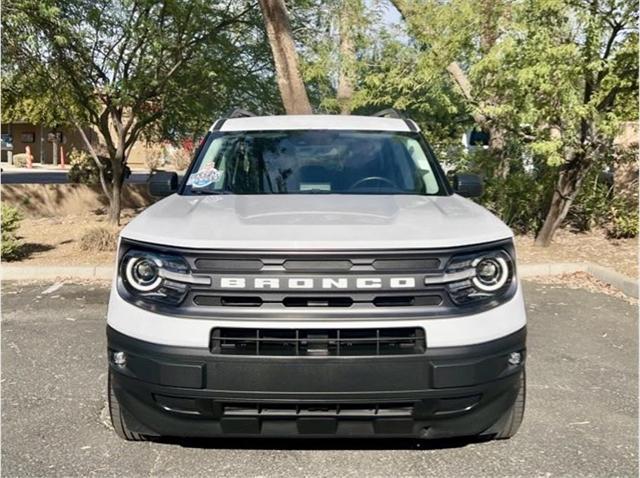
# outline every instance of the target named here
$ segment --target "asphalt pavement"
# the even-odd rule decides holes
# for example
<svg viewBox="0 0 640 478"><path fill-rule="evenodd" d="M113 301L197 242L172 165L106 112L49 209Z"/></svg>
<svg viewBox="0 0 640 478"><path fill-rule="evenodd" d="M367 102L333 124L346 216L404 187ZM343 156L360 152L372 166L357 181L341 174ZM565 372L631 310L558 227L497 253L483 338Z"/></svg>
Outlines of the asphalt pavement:
<svg viewBox="0 0 640 478"><path fill-rule="evenodd" d="M54 291L50 283L25 284L4 282L2 294L2 477L52 476L245 476L367 476L463 477L476 476L638 476L638 341L637 306L607 295L534 283L525 283L529 323L527 377L528 389L526 417L518 435L509 441L471 442L463 440L429 442L409 440L181 440L135 443L122 442L105 423L106 352L105 321L108 286L97 284L66 284Z"/></svg>
<svg viewBox="0 0 640 478"><path fill-rule="evenodd" d="M68 170L48 170L42 169L24 170L4 169L0 175L2 184L64 184L68 183ZM135 184L140 184L145 183L149 175L147 172L133 172L125 182Z"/></svg>

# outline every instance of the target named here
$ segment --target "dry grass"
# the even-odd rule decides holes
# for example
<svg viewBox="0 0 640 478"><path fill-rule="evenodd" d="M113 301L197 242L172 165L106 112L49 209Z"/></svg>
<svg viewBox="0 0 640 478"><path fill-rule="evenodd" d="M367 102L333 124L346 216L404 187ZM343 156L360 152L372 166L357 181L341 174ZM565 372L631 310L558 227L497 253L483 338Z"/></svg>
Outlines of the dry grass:
<svg viewBox="0 0 640 478"><path fill-rule="evenodd" d="M110 226L97 226L87 230L80 238L78 245L81 250L85 251L100 252L115 251L117 246L118 229Z"/></svg>
<svg viewBox="0 0 640 478"><path fill-rule="evenodd" d="M548 248L540 248L533 245L534 238L530 236L517 236L516 241L516 247L519 263L580 262L592 262L602 266L611 268L629 277L638 278L638 239L608 239L604 230L596 230L586 233L574 233L568 230L559 230L554 237L553 243Z"/></svg>
<svg viewBox="0 0 640 478"><path fill-rule="evenodd" d="M52 265L69 266L88 266L111 265L115 262L115 245L106 250L82 250L80 245L83 237L90 231L97 228L112 228L108 225L106 215L85 214L81 215L69 215L57 217L33 218L25 218L22 222L17 234L26 245L26 257L14 264L22 264L32 266L48 266ZM122 226L126 225L136 214L135 210L125 209L122 215ZM113 234L117 236L119 229L113 228Z"/></svg>

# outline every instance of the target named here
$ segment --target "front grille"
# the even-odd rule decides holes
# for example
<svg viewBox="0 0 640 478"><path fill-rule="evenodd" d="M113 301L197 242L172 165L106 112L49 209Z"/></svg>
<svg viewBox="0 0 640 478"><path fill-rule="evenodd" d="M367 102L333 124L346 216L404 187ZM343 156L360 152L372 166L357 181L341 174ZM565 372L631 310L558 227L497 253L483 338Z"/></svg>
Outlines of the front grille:
<svg viewBox="0 0 640 478"><path fill-rule="evenodd" d="M441 287L425 287L422 274L437 274L446 263L447 257L416 252L394 253L373 253L369 252L353 253L340 252L324 254L314 253L257 253L239 254L211 254L206 257L190 257L194 273L211 277L211 285L193 290L189 298L193 306L214 308L247 307L273 310L292 308L326 308L435 307L442 305L444 292ZM359 285L358 280L374 282L373 286ZM414 285L402 286L403 281Z"/></svg>
<svg viewBox="0 0 640 478"><path fill-rule="evenodd" d="M176 306L136 301L134 305L168 315L241 321L286 320L296 321L305 320L337 321L350 320L366 321L445 317L467 314L474 305L461 307L452 300L448 285L443 283L425 282L425 277L435 277L443 274L453 257L491 248L502 248L513 253L511 240L462 247L414 250L349 250L326 251L300 250L279 251L253 250L206 250L163 247L130 241L123 241L122 252L132 247L182 255L193 275L199 279L199 284L191 284L183 301ZM488 309L499 304L496 300L478 307ZM510 299L517 288L512 287L509 295L505 295L500 302ZM133 298L122 296L133 303Z"/></svg>
<svg viewBox="0 0 640 478"><path fill-rule="evenodd" d="M320 329L268 329L246 328L216 328L212 331L211 342L211 350L212 354L229 355L302 356L365 356L388 355L413 355L425 353L426 345L424 330L420 328Z"/></svg>
<svg viewBox="0 0 640 478"><path fill-rule="evenodd" d="M260 296L254 295L240 295L242 294L220 296L218 295L200 294L193 296L193 303L199 306L228 307L261 307L266 304L273 304L285 307L339 307L346 308L370 303L375 307L389 307L400 306L404 307L437 306L441 304L443 300L440 294L416 294L399 296L393 295L382 295L355 301L353 297L336 295L331 296L323 295L308 297L296 295L290 295L284 296L266 293Z"/></svg>

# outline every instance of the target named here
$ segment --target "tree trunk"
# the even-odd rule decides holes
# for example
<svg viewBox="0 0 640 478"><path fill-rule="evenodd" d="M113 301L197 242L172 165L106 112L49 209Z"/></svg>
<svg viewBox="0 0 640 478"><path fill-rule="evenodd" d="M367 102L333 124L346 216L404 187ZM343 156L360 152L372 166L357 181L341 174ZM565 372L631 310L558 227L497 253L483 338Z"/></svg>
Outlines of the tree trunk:
<svg viewBox="0 0 640 478"><path fill-rule="evenodd" d="M560 171L545 220L542 227L536 237L534 245L541 247L546 247L550 245L554 234L565 218L576 196L579 191L583 180L589 169L589 163L581 156L577 156L574 160L569 163L566 168Z"/></svg>
<svg viewBox="0 0 640 478"><path fill-rule="evenodd" d="M120 225L121 199L121 193L122 187L120 183L115 181L115 176L114 181L112 188L112 192L109 203L109 210L108 219L110 224L118 226Z"/></svg>
<svg viewBox="0 0 640 478"><path fill-rule="evenodd" d="M109 200L109 212L108 219L111 224L119 226L120 224L121 202L121 197L124 180L124 163L123 159L124 153L119 147L115 157L111 158L112 172L113 176L111 188L111 194Z"/></svg>
<svg viewBox="0 0 640 478"><path fill-rule="evenodd" d="M341 6L339 14L340 42L340 69L337 90L337 100L339 104L341 114L346 115L351 114L351 105L354 89L353 84L355 57L355 49L352 36L352 27L351 14L348 2L343 2Z"/></svg>
<svg viewBox="0 0 640 478"><path fill-rule="evenodd" d="M103 192L109 201L111 203L111 193L109 188L106 182L104 171L104 165L101 163L96 151L91 142L87 136L84 130L75 119L73 122L81 136L88 150L90 155L94 161L99 171L99 177L101 185Z"/></svg>
<svg viewBox="0 0 640 478"><path fill-rule="evenodd" d="M489 123L488 131L490 137L488 146L493 158L495 159L497 165L496 170L496 176L502 180L506 180L510 170L510 158L505 155L505 149L506 141L504 129L498 127L493 124Z"/></svg>
<svg viewBox="0 0 640 478"><path fill-rule="evenodd" d="M274 59L278 85L285 110L287 114L312 114L312 110L299 69L298 58L291 32L291 28L284 0L259 0L262 11L267 34Z"/></svg>

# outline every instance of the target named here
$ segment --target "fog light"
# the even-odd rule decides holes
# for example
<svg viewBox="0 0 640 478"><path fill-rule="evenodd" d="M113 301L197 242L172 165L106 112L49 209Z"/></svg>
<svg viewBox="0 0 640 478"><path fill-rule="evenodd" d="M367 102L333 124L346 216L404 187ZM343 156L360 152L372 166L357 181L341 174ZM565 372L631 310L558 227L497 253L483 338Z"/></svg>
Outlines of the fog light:
<svg viewBox="0 0 640 478"><path fill-rule="evenodd" d="M519 365L521 362L522 356L521 358L521 353L517 352L512 352L511 354L510 352L508 359L508 363L511 365Z"/></svg>
<svg viewBox="0 0 640 478"><path fill-rule="evenodd" d="M114 364L120 367L124 367L126 364L126 355L124 352L118 351L120 352L114 352L113 355L113 360Z"/></svg>

